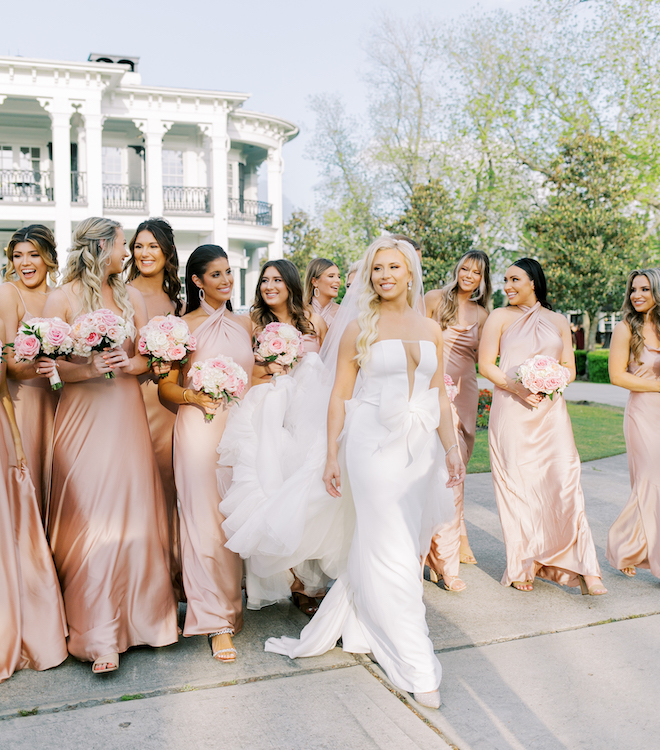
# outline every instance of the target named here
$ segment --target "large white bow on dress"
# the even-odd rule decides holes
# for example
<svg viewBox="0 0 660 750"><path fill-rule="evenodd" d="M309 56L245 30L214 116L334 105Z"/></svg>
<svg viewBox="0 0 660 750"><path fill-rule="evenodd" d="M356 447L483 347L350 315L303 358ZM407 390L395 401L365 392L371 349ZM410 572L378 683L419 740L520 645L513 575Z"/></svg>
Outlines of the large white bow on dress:
<svg viewBox="0 0 660 750"><path fill-rule="evenodd" d="M391 433L378 444L381 449L398 441L404 441L410 458L427 443L433 431L438 427L440 420L439 390L437 387L413 395L409 400L400 389L392 388L384 388L381 394L379 412L381 422Z"/></svg>

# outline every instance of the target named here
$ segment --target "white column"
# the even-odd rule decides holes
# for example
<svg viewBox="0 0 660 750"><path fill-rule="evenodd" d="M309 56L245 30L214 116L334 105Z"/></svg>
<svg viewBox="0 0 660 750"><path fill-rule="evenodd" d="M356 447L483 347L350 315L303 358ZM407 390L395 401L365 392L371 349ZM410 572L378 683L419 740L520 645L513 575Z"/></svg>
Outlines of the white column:
<svg viewBox="0 0 660 750"><path fill-rule="evenodd" d="M147 199L148 210L149 216L162 217L164 208L163 197L162 147L163 134L171 127L172 122L165 122L159 119L151 119L146 122L146 127L142 128L145 136Z"/></svg>
<svg viewBox="0 0 660 750"><path fill-rule="evenodd" d="M211 126L203 129L210 138L211 175L212 183L212 202L214 234L214 243L219 245L227 252L229 244L228 213L227 167L230 143L227 131L227 116L224 110L222 115L215 118Z"/></svg>
<svg viewBox="0 0 660 750"><path fill-rule="evenodd" d="M88 208L90 216L103 216L103 196L102 173L103 169L102 152L102 135L104 118L100 113L100 101L98 111L85 114L85 143L86 157L85 164Z"/></svg>
<svg viewBox="0 0 660 750"><path fill-rule="evenodd" d="M58 101L54 100L51 113L53 166L54 175L53 182L56 213L55 218L55 237L57 244L59 264L61 268L65 263L67 250L71 245L71 172L70 120L72 112L70 104L67 100Z"/></svg>
<svg viewBox="0 0 660 750"><path fill-rule="evenodd" d="M283 169L282 148L281 142L276 149L269 149L267 161L267 187L268 201L272 207L272 226L276 230L275 239L269 246L268 256L269 260L283 258L283 201L282 178Z"/></svg>

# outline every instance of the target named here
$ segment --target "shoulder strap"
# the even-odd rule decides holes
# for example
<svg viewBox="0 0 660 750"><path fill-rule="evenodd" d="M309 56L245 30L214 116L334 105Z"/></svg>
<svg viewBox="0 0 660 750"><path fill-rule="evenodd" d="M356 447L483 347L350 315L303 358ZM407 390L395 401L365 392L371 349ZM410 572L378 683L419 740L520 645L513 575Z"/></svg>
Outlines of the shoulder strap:
<svg viewBox="0 0 660 750"><path fill-rule="evenodd" d="M21 317L21 319L27 314L25 313L29 314L29 311L20 290L13 282L10 281L6 283L8 283L16 290L19 296L20 300L23 305L24 309L24 313Z"/></svg>

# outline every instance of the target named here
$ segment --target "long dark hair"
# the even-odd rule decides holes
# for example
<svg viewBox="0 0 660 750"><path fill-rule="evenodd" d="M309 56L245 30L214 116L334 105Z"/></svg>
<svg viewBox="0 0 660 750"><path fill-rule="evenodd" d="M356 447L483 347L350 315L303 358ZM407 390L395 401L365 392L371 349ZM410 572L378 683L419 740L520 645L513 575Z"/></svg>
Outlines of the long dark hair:
<svg viewBox="0 0 660 750"><path fill-rule="evenodd" d="M534 291L537 299L544 308L551 310L553 309L547 299L547 282L542 268L539 262L531 258L522 258L517 260L512 264L524 270L534 285Z"/></svg>
<svg viewBox="0 0 660 750"><path fill-rule="evenodd" d="M179 261L171 225L165 220L161 218L150 218L140 223L129 243L131 255L126 264L127 277L129 282L141 276L134 258L134 248L138 235L143 231L148 231L153 235L163 254L165 261L163 281L163 290L175 305L176 316L180 315L183 307L181 297L181 283L178 275Z"/></svg>
<svg viewBox="0 0 660 750"><path fill-rule="evenodd" d="M229 260L227 254L219 245L208 244L199 246L193 251L188 260L186 266L185 282L186 298L186 314L200 307L200 290L191 279L194 274L201 280L204 275L209 265L212 261L222 258ZM232 311L231 301L226 301L226 309Z"/></svg>
<svg viewBox="0 0 660 750"><path fill-rule="evenodd" d="M646 313L637 313L631 302L632 286L634 279L640 276L645 276L648 280L652 295L656 306L650 310L649 319L655 329L656 335L660 339L660 268L633 270L628 277L625 296L622 308L624 322L629 326L631 333L630 350L635 361L640 365L644 346L643 329L646 317Z"/></svg>
<svg viewBox="0 0 660 750"><path fill-rule="evenodd" d="M297 268L291 261L284 259L266 261L263 266L256 286L254 302L250 310L250 314L255 326L261 329L270 323L279 321L263 298L261 291L261 285L266 270L270 267L275 267L281 276L288 290L287 306L289 314L295 327L303 334L316 334L313 324L306 316L303 301L303 293L300 275Z"/></svg>

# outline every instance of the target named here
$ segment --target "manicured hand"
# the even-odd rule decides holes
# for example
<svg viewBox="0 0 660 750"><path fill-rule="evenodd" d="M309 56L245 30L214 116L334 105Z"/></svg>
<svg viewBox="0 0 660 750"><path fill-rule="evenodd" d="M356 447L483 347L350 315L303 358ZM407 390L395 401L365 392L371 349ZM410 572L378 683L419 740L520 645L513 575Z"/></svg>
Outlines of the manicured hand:
<svg viewBox="0 0 660 750"><path fill-rule="evenodd" d="M461 484L464 482L466 474L466 469L459 452L458 448L453 448L448 454L445 459L449 477L445 487L450 488Z"/></svg>
<svg viewBox="0 0 660 750"><path fill-rule="evenodd" d="M35 363L36 374L42 376L49 378L56 373L57 369L56 361L48 357L39 357Z"/></svg>

